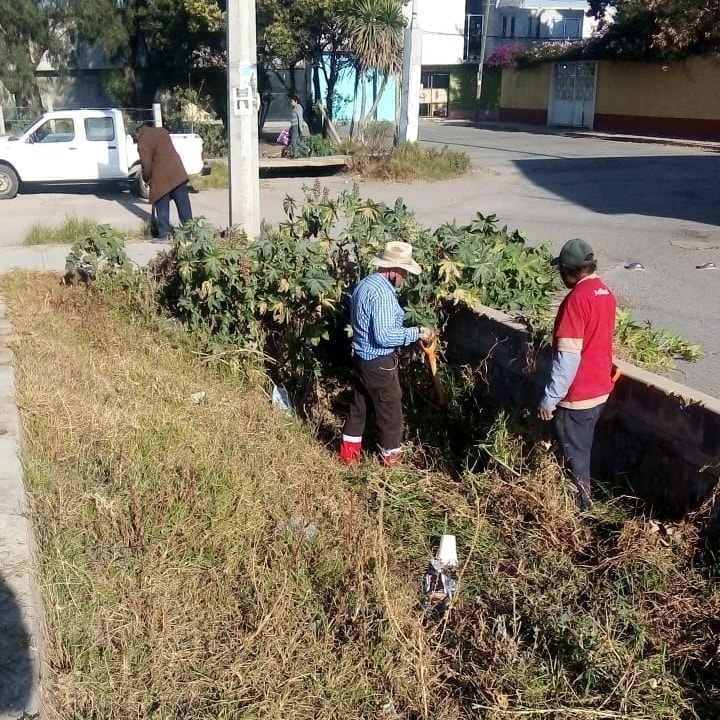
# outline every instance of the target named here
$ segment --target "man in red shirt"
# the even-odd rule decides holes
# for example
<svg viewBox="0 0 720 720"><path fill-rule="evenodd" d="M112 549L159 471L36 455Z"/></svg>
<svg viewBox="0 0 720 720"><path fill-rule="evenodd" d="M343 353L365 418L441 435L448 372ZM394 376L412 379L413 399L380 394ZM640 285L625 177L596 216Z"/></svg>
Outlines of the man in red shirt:
<svg viewBox="0 0 720 720"><path fill-rule="evenodd" d="M560 445L578 491L577 502L581 509L588 509L592 503L590 460L595 426L613 386L612 377L612 348L615 322L616 302L613 295L596 274L597 265L592 248L584 240L574 239L566 243L552 263L558 266L563 283L570 291L560 305L553 330L553 353L551 375L539 407L539 417L544 420L554 419Z"/></svg>

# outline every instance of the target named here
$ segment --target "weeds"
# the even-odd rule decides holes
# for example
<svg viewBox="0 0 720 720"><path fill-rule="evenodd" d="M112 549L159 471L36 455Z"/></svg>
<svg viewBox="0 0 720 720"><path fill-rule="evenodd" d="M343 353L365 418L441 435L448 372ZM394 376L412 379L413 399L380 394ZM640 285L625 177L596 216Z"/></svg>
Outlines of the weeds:
<svg viewBox="0 0 720 720"><path fill-rule="evenodd" d="M122 295L99 294L81 285L61 287L53 277L17 273L1 281L15 331L19 398L26 438L24 455L48 624L49 704L57 718L297 718L378 717L390 700L400 717L441 720L469 718L706 718L718 714L720 671L716 651L720 594L695 557L699 529L689 521L670 526L615 511L602 499L585 522L578 518L553 455L536 446L518 451L513 418L494 416L468 430L497 457L454 480L443 472L406 467L387 473L370 461L351 471L341 468L305 427L274 410L257 383L200 362L191 345L128 321ZM440 623L428 623L419 607L419 582L434 535L455 532L462 564L455 604ZM295 530L291 518L304 518L319 529L311 540ZM190 399L200 389L206 392L204 403Z"/></svg>
<svg viewBox="0 0 720 720"><path fill-rule="evenodd" d="M356 149L353 155L353 169L364 178L403 182L426 180L441 180L461 176L467 172L470 166L469 157L463 152L451 150L446 147L441 149L425 148L416 143L408 143L387 153L376 154L361 148Z"/></svg>
<svg viewBox="0 0 720 720"><path fill-rule="evenodd" d="M192 188L197 191L202 191L214 189L227 189L229 185L229 175L227 160L210 160L209 164L211 168L211 172L207 175L195 175L190 178L189 183Z"/></svg>
<svg viewBox="0 0 720 720"><path fill-rule="evenodd" d="M668 369L674 367L672 359L680 359L692 362L700 358L703 353L699 345L689 343L671 332L663 329L655 329L647 321L643 326L633 322L628 312L620 309L617 312L615 336L623 352L633 361L648 367Z"/></svg>
<svg viewBox="0 0 720 720"><path fill-rule="evenodd" d="M33 225L23 241L23 245L66 244L72 244L84 238L96 235L103 226L91 220L81 218L74 216L67 216L63 223L58 226L45 225L40 223ZM134 232L120 233L125 240L140 239L145 235L141 229Z"/></svg>

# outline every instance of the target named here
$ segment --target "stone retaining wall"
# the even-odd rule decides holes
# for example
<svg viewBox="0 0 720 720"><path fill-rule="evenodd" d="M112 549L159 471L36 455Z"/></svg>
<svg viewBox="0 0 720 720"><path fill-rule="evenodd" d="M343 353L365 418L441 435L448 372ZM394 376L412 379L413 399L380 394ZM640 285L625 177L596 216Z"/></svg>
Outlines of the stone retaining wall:
<svg viewBox="0 0 720 720"><path fill-rule="evenodd" d="M720 475L720 400L624 362L616 361L621 373L598 426L593 461L595 475L616 481L619 487L629 487L634 494L678 516L697 508L712 495ZM526 328L503 313L480 305L476 310L461 310L452 317L447 327L448 361L454 364L468 364L478 369L478 392L516 408L536 408L550 369L550 348L535 349Z"/></svg>

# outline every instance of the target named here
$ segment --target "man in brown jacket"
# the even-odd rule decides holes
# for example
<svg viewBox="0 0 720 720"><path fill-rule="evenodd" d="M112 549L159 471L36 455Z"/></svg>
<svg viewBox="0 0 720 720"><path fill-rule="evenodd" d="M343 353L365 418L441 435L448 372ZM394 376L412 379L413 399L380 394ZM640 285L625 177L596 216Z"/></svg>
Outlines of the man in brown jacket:
<svg viewBox="0 0 720 720"><path fill-rule="evenodd" d="M165 128L144 125L137 131L137 143L143 179L150 187L149 200L153 205L156 213L158 236L155 242L168 242L172 229L170 223L170 200L174 200L180 223L184 224L193 218L187 185L188 177L181 159L174 147L169 133Z"/></svg>

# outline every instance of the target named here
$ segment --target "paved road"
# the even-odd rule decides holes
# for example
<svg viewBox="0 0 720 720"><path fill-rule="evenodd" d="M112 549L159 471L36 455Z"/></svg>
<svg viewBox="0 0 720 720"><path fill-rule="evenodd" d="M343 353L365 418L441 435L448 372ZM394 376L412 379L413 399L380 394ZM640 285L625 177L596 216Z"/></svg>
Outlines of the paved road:
<svg viewBox="0 0 720 720"><path fill-rule="evenodd" d="M649 320L703 345L708 354L699 364L682 363L673 378L720 398L720 334L716 331L720 320L719 270L696 270L696 266L709 261L720 265L720 155L711 149L568 136L524 130L476 128L461 123L431 122L421 124L421 141L436 145L450 145L466 151L473 161L473 172L463 179L429 184L360 183L362 195L391 202L401 195L423 223L434 226L453 218L465 223L478 211L495 214L511 228L520 228L532 243L547 241L556 249L569 237L582 236L597 249L603 275L638 320ZM90 191L25 194L0 205L4 226L0 238L0 268L23 263L24 251L9 248L20 244L33 223L59 223L68 213L134 229L148 216L148 206L124 193L95 194ZM263 216L272 223L282 219L282 200L287 193L298 196L309 178L261 179L261 201ZM227 197L224 191L210 191L191 196L195 212L220 226L227 225ZM351 187L352 180L345 176L322 177L322 183L335 192ZM54 267L63 250L34 255L41 267ZM645 271L627 271L623 266L635 260L644 264Z"/></svg>
<svg viewBox="0 0 720 720"><path fill-rule="evenodd" d="M531 133L524 131L492 130L433 124L423 125L422 136L425 141L464 148L476 165L498 175L476 185L474 204L485 212L495 212L508 226L521 228L532 242L550 240L554 248L570 237L581 236L592 244L600 256L603 275L618 294L620 302L631 309L635 318L674 330L687 339L702 344L708 355L697 364L681 363L673 378L720 398L720 270L696 270L704 262L714 262L720 269L720 154L714 149ZM625 265L636 260L646 267L640 271L624 270Z"/></svg>

